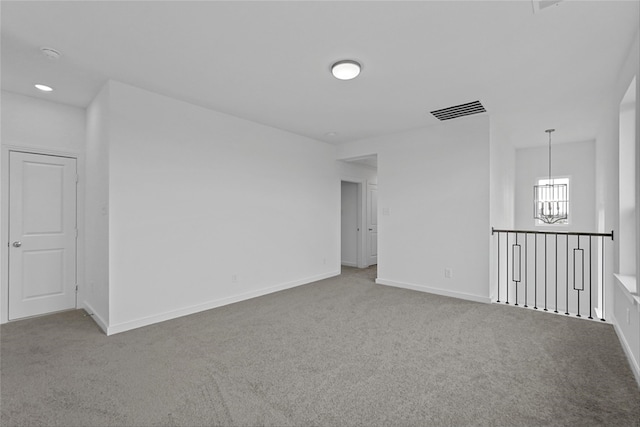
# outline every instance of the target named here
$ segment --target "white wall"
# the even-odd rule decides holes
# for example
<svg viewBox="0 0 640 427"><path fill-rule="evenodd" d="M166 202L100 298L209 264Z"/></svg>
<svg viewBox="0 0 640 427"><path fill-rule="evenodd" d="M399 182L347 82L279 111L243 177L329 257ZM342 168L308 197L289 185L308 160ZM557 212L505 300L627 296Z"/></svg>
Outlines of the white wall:
<svg viewBox="0 0 640 427"><path fill-rule="evenodd" d="M85 110L49 101L8 92L2 90L2 144L22 147L61 151L71 153L83 153L85 148Z"/></svg>
<svg viewBox="0 0 640 427"><path fill-rule="evenodd" d="M349 143L339 148L338 158L347 159L374 153L378 154L378 212L379 226L378 249L378 283L488 302L490 297L489 276L490 220L490 137L489 120L487 116L476 116L413 131ZM452 278L445 280L444 270L449 267L453 273Z"/></svg>
<svg viewBox="0 0 640 427"><path fill-rule="evenodd" d="M339 274L339 223L340 183L333 146L209 110L116 82L110 82L108 127L109 213L109 333L118 332Z"/></svg>
<svg viewBox="0 0 640 427"><path fill-rule="evenodd" d="M570 177L570 223L566 225L536 225L533 215L533 188L539 178L544 178L548 176L548 146L521 148L516 150L515 199L515 228L525 230L578 231L590 232L596 229L595 201L595 141L563 143L553 143L553 138L559 135L552 135L552 176ZM540 138L546 138L545 134Z"/></svg>
<svg viewBox="0 0 640 427"><path fill-rule="evenodd" d="M371 166L348 161L338 161L337 163L341 179L350 182L367 182L375 184L377 183L377 168Z"/></svg>
<svg viewBox="0 0 640 427"><path fill-rule="evenodd" d="M515 211L515 149L511 141L510 135L506 132L504 123L500 117L491 117L490 164L490 225L496 229L514 229ZM491 297L492 301L498 300L498 272L497 245L498 233L491 237L490 264L490 275ZM503 266L506 259L503 250L500 262ZM506 292L506 288L500 288L501 292Z"/></svg>
<svg viewBox="0 0 640 427"><path fill-rule="evenodd" d="M636 276L636 191L635 185L637 169L635 147L636 140L635 136L636 106L635 97L632 97L634 101L620 106L619 173L619 223L620 227L619 240L620 253L619 270L620 274ZM629 89L635 95L636 88L633 84Z"/></svg>
<svg viewBox="0 0 640 427"><path fill-rule="evenodd" d="M514 228L515 212L515 184L516 180L515 175L516 151L511 142L509 135L504 131L499 119L491 118L490 165L491 201L490 205L491 221L492 227L502 229Z"/></svg>
<svg viewBox="0 0 640 427"><path fill-rule="evenodd" d="M354 267L357 267L358 229L358 184L344 181L341 184L341 264Z"/></svg>
<svg viewBox="0 0 640 427"><path fill-rule="evenodd" d="M86 224L85 242L86 252L85 274L86 280L82 288L82 304L100 326L106 331L109 324L109 258L108 254L109 244L109 151L110 85L106 85L87 109L87 129L86 138L87 142L86 165L86 206L85 210Z"/></svg>
<svg viewBox="0 0 640 427"><path fill-rule="evenodd" d="M47 154L56 154L71 155L78 158L78 172L80 176L80 183L78 187L78 225L81 236L84 229L84 218L82 211L84 200L84 167L85 133L85 110L40 99L1 91L1 131L2 153L1 157L2 195L2 207L0 211L1 233L0 241L8 241L8 150L14 148ZM1 278L0 309L0 324L8 321L7 305L8 297L8 284L6 270L8 263L8 253L6 245L0 245L1 253L0 274ZM79 266L83 260L83 248L81 240L78 246ZM83 280L83 272L79 270L79 282Z"/></svg>
<svg viewBox="0 0 640 427"><path fill-rule="evenodd" d="M640 74L640 36L637 32L624 64L621 64L619 76L610 92L604 95L602 101L602 118L596 138L596 198L597 220L599 231L619 231L619 187L618 183L619 165L619 114L620 104L632 80ZM619 243L616 239L607 254L606 286L605 305L607 319L613 322L619 337L639 384L640 384L640 305L636 299L626 297L620 283L612 275L619 270ZM639 177L636 173L636 209L640 212ZM636 146L636 160L640 152L640 132L636 132L635 140ZM640 109L636 109L636 129L640 124ZM640 241L640 227L636 227L636 248ZM640 99L640 85L636 85L636 99ZM640 253L636 253L636 273L640 258ZM630 322L626 321L628 309L630 313ZM631 317L631 312L637 313Z"/></svg>

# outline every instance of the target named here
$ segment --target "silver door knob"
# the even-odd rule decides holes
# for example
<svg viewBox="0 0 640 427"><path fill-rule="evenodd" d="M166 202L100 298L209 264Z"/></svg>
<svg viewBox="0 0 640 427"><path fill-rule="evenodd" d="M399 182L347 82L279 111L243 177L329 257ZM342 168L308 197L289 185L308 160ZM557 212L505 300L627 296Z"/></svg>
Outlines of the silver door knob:
<svg viewBox="0 0 640 427"><path fill-rule="evenodd" d="M13 246L17 248L20 247L21 247L22 243L19 241L15 241L14 243L13 241Z"/></svg>

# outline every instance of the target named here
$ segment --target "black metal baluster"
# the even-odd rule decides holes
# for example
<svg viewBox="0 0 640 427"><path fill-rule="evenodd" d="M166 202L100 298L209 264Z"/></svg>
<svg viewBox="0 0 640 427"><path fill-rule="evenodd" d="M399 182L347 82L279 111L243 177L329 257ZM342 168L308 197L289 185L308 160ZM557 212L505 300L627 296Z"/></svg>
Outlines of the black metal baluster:
<svg viewBox="0 0 640 427"><path fill-rule="evenodd" d="M538 310L537 303L537 243L538 239L537 234L534 234L534 309Z"/></svg>
<svg viewBox="0 0 640 427"><path fill-rule="evenodd" d="M555 268L554 266L555 272L555 300L554 313L558 313L557 309L558 303L558 236L556 233L555 238Z"/></svg>
<svg viewBox="0 0 640 427"><path fill-rule="evenodd" d="M545 286L545 294L544 292L545 298L545 306L544 311L547 311L547 234L545 234L545 240L544 238L545 244L545 252L544 250L545 256L545 276L544 280Z"/></svg>
<svg viewBox="0 0 640 427"><path fill-rule="evenodd" d="M604 289L605 283L605 254L604 237L601 237L602 245L602 298L601 317L601 321L605 321L605 293Z"/></svg>
<svg viewBox="0 0 640 427"><path fill-rule="evenodd" d="M565 311L565 315L569 315L568 308L568 281L569 277L568 272L568 256L569 250L568 252L569 246L569 235L566 235L566 302L565 300L566 306Z"/></svg>
<svg viewBox="0 0 640 427"><path fill-rule="evenodd" d="M592 314L592 237L594 236L589 236L589 315L588 319L593 319Z"/></svg>
<svg viewBox="0 0 640 427"><path fill-rule="evenodd" d="M512 247L513 252L512 255L512 278L514 283L515 289L515 306L518 306L518 284L521 279L520 275L521 275L520 265L521 263L521 256L518 243L518 233L516 233L516 243ZM518 281L515 280L515 266L516 250L516 246L518 249Z"/></svg>
<svg viewBox="0 0 640 427"><path fill-rule="evenodd" d="M508 240L509 234L507 231L506 236L506 276L505 274L506 280L506 299L505 303L509 305L509 281L508 276L509 278L508 271L508 245L509 247Z"/></svg>
<svg viewBox="0 0 640 427"><path fill-rule="evenodd" d="M497 247L497 257L498 261L497 268L497 279L498 285L497 283L498 291L497 302L500 303L500 232L498 232L497 237L497 242L498 240Z"/></svg>
<svg viewBox="0 0 640 427"><path fill-rule="evenodd" d="M528 280L527 278L528 272L528 233L525 233L525 265L524 263L525 269L525 279L524 283L525 295L525 302L524 307L527 308L528 290L527 284Z"/></svg>
<svg viewBox="0 0 640 427"><path fill-rule="evenodd" d="M577 236L577 251L581 251L582 261L580 266L581 268L581 272L580 277L582 281L582 289L584 289L584 251L580 249L580 236ZM577 292L577 317L581 317L580 312L580 289L575 288L576 277L575 279L576 274L575 272L576 268L575 255L574 257L574 288ZM575 249L573 253L575 254Z"/></svg>

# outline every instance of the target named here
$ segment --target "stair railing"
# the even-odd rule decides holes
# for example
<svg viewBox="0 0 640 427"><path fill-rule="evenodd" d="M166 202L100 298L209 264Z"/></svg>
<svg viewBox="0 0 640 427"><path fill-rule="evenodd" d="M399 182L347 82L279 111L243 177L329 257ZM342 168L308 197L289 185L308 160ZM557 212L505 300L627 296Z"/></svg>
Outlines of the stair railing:
<svg viewBox="0 0 640 427"><path fill-rule="evenodd" d="M497 235L497 303L520 305L528 308L533 301L533 309L561 313L564 308L564 315L586 316L588 306L588 319L593 319L594 312L600 319L605 322L605 241L608 237L613 241L614 233L599 233L562 231L505 230L492 228L492 235Z"/></svg>

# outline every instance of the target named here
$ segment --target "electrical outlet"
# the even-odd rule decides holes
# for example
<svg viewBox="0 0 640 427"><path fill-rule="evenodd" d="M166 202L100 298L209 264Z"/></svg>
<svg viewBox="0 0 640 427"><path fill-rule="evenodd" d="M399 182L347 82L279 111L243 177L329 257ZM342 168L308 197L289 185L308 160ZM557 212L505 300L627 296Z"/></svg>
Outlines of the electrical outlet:
<svg viewBox="0 0 640 427"><path fill-rule="evenodd" d="M232 275L231 279L232 283L237 283L238 281L238 277L235 273L234 275Z"/></svg>
<svg viewBox="0 0 640 427"><path fill-rule="evenodd" d="M326 265L327 261L327 259L325 258L323 258L323 265Z"/></svg>
<svg viewBox="0 0 640 427"><path fill-rule="evenodd" d="M445 273L444 271L445 278L452 278L452 269L450 268L445 268Z"/></svg>

